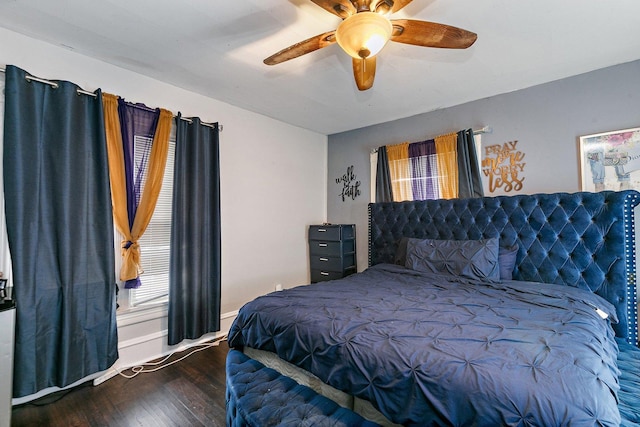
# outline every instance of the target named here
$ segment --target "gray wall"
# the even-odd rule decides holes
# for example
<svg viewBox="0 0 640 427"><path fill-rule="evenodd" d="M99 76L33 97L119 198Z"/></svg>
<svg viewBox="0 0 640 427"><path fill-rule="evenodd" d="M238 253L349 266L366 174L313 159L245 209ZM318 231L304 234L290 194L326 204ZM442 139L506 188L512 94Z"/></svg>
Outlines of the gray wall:
<svg viewBox="0 0 640 427"><path fill-rule="evenodd" d="M355 223L357 231L358 270L367 268L367 205L370 200L370 151L378 146L425 140L442 134L468 128L479 129L486 125L492 127L492 132L481 135L482 147L518 140L517 149L524 153L524 170L520 175L525 177L521 192L488 191L488 178L483 175L485 195L549 192L573 192L581 190L579 147L579 136L640 126L640 60L541 85L403 119L329 136L328 145L327 218L330 223ZM336 179L342 176L351 164L362 193L354 199L347 197L343 203L341 195L342 183L336 183Z"/></svg>

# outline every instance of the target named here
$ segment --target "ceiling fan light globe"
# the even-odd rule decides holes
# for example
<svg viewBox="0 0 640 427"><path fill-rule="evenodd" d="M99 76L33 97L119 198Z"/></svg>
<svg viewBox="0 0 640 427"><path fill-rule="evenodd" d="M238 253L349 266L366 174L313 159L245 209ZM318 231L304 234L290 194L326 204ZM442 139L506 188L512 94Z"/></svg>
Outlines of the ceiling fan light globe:
<svg viewBox="0 0 640 427"><path fill-rule="evenodd" d="M393 30L392 24L386 17L374 12L360 12L349 17L343 21L338 27L336 31L336 41L345 52L352 57L358 59L370 58L379 53L386 44L390 38Z"/></svg>

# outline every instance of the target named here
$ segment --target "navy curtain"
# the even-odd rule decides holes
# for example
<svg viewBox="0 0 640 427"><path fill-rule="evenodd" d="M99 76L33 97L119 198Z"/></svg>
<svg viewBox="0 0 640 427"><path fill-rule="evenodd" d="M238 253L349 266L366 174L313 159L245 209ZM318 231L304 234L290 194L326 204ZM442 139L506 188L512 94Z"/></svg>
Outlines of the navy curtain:
<svg viewBox="0 0 640 427"><path fill-rule="evenodd" d="M218 331L220 327L221 263L219 149L219 133L217 123L212 127L203 125L198 118L183 121L179 114L176 120L176 144L175 155L169 284L168 345L174 345L185 339L196 339L207 333Z"/></svg>
<svg viewBox="0 0 640 427"><path fill-rule="evenodd" d="M459 192L458 198L477 198L484 197L484 194L480 174L479 162L478 162L473 132L470 128L466 130L462 130L457 133L457 150L458 154Z"/></svg>
<svg viewBox="0 0 640 427"><path fill-rule="evenodd" d="M57 82L57 87L25 79L25 71L9 65L6 70L4 138L4 176L8 241L12 256L16 305L16 326L14 380L14 397L26 396L51 386L63 387L89 375L109 368L118 358L116 325L115 272L112 214L101 93L94 97L77 93L78 87L68 82Z"/></svg>
<svg viewBox="0 0 640 427"><path fill-rule="evenodd" d="M376 181L376 198L375 202L393 202L393 194L386 146L379 147L377 152L378 156L377 162Z"/></svg>

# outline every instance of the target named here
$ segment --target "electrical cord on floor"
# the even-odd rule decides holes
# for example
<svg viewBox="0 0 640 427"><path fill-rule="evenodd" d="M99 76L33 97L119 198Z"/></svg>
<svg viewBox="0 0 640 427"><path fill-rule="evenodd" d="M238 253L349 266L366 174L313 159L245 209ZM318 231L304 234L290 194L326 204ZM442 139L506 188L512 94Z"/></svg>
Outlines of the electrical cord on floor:
<svg viewBox="0 0 640 427"><path fill-rule="evenodd" d="M64 397L71 392L84 387L92 387L92 382L91 380L74 387L50 393L44 396L34 400L18 405L13 406L14 408L24 406L29 406L43 407L56 402Z"/></svg>
<svg viewBox="0 0 640 427"><path fill-rule="evenodd" d="M185 359L195 353L213 347L219 346L221 342L227 340L227 335L217 338L213 341L197 344L190 348L188 353L181 357L168 363L166 363L176 352L171 353L161 360L154 362L149 362L121 370L117 370L118 374L126 378L131 379L142 373L148 373L155 372ZM126 374L123 372L130 370L134 373L130 375Z"/></svg>

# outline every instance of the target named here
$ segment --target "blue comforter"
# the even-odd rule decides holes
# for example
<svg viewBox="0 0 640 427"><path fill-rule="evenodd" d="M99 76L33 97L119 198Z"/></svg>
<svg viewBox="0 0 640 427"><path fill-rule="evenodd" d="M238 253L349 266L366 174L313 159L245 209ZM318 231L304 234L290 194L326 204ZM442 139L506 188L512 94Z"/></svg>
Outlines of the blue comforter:
<svg viewBox="0 0 640 427"><path fill-rule="evenodd" d="M513 281L490 283L419 272L393 265L382 264L340 280L298 287L260 297L242 307L229 335L230 347L245 346L274 352L282 358L316 375L338 389L370 401L393 422L408 425L475 425L479 426L522 425L552 426L561 425L617 426L621 421L617 405L618 373L616 362L618 349L610 323L617 321L613 307L595 294L572 287Z"/></svg>

